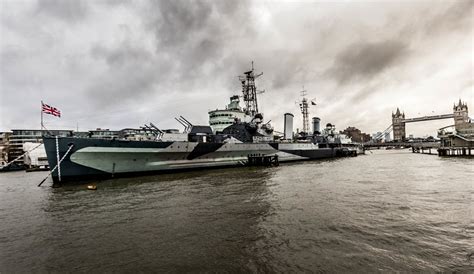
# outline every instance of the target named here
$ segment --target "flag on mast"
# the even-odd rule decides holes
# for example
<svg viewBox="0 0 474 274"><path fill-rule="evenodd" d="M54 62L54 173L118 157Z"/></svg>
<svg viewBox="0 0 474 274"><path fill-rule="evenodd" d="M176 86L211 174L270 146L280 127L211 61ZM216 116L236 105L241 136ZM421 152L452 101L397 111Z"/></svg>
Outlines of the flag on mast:
<svg viewBox="0 0 474 274"><path fill-rule="evenodd" d="M59 109L56 108L43 103L42 101L42 113L44 113L52 115L57 117L61 117L61 113Z"/></svg>

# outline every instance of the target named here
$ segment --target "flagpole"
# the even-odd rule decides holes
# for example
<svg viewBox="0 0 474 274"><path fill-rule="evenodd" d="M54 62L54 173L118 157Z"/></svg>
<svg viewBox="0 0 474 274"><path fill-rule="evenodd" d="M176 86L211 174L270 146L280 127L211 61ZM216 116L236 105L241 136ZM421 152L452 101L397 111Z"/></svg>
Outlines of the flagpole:
<svg viewBox="0 0 474 274"><path fill-rule="evenodd" d="M41 99L41 129L42 131L44 127L43 124L43 102Z"/></svg>

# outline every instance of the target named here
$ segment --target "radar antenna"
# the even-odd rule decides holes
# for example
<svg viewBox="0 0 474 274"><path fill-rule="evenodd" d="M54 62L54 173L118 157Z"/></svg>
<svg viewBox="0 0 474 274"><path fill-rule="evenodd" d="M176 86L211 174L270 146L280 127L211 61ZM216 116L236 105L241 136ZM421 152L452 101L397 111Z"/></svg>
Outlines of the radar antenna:
<svg viewBox="0 0 474 274"><path fill-rule="evenodd" d="M254 72L253 60L252 62L252 66L250 71L244 72L244 75L239 76L239 80L241 81L242 86L243 100L245 103L246 108L245 110L248 115L254 116L259 113L258 108L257 95L262 93L265 91L257 91L255 84L255 79L263 75L263 72L256 75Z"/></svg>
<svg viewBox="0 0 474 274"><path fill-rule="evenodd" d="M309 128L309 101L310 101L312 105L316 105L316 102L315 104L314 99L310 100L306 99L307 92L308 91L304 89L304 85L303 87L303 90L300 92L302 99L301 101L297 102L299 104L300 108L303 118L303 130L301 130L305 133L309 133L310 129Z"/></svg>

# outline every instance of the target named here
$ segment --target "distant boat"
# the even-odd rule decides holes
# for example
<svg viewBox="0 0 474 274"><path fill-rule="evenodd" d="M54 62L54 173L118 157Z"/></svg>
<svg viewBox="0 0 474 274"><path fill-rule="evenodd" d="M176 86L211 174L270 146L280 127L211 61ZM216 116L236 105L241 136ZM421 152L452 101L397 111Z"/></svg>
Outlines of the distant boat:
<svg viewBox="0 0 474 274"><path fill-rule="evenodd" d="M44 144L39 143L35 142L24 142L23 145L23 150L25 153L23 160L25 166L27 171L35 171L48 170L49 166Z"/></svg>

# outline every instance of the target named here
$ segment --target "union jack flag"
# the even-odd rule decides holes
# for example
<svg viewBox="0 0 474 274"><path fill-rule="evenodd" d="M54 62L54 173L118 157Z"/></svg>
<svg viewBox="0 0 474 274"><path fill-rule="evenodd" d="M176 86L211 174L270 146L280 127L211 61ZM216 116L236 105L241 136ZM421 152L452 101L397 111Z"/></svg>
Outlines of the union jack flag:
<svg viewBox="0 0 474 274"><path fill-rule="evenodd" d="M43 103L42 101L42 112L48 114L59 117L61 117L61 113L60 110L56 108Z"/></svg>

